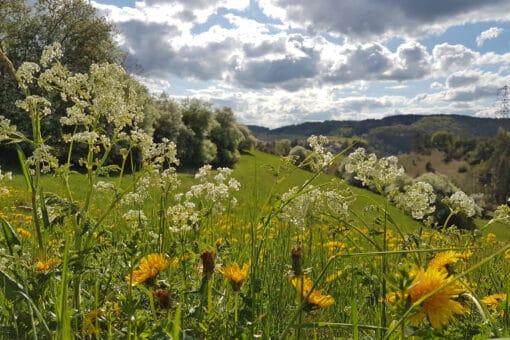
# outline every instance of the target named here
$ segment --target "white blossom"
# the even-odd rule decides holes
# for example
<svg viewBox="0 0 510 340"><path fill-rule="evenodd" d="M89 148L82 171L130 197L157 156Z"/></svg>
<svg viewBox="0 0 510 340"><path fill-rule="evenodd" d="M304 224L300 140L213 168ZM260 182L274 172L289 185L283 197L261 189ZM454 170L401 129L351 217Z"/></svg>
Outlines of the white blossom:
<svg viewBox="0 0 510 340"><path fill-rule="evenodd" d="M20 79L23 83L27 85L32 83L33 82L35 78L35 74L39 72L40 68L38 64L31 62L25 62L21 64L21 66L16 70L16 74Z"/></svg>
<svg viewBox="0 0 510 340"><path fill-rule="evenodd" d="M404 188L405 192L401 193L396 196L395 201L397 207L401 208L410 213L413 218L419 220L424 219L426 215L432 214L435 210L435 206L434 205L436 198L433 187L429 183L418 181Z"/></svg>
<svg viewBox="0 0 510 340"><path fill-rule="evenodd" d="M471 217L476 214L476 205L473 199L467 195L462 191L458 191L454 193L449 197L444 199L443 198L443 202L448 205L453 212L456 213L462 212L466 214L466 216Z"/></svg>
<svg viewBox="0 0 510 340"><path fill-rule="evenodd" d="M63 54L62 51L60 43L56 42L48 46L44 47L40 60L40 64L44 67L48 67L50 63L61 58Z"/></svg>
<svg viewBox="0 0 510 340"><path fill-rule="evenodd" d="M172 206L167 209L167 216L169 223L169 230L172 232L176 232L187 231L191 230L197 226L199 221L199 214L193 202L185 201L185 202L176 204ZM182 199L182 196L178 197Z"/></svg>
<svg viewBox="0 0 510 340"><path fill-rule="evenodd" d="M300 192L298 187L294 187L282 195L282 202L290 202L284 206L282 213L282 218L297 226L306 227L306 223L312 218L320 219L326 216L333 216L336 218L342 218L348 215L349 210L349 206L352 201L352 196L350 192L338 189L324 190L320 188L314 188L312 186Z"/></svg>
<svg viewBox="0 0 510 340"><path fill-rule="evenodd" d="M398 158L394 156L386 157L379 159L377 157L374 153L368 154L364 148L358 148L346 158L345 167L346 172L354 174L356 179L362 182L363 185L367 186L374 185L380 192L386 186L394 182L398 178L404 175L404 168L398 166Z"/></svg>
<svg viewBox="0 0 510 340"><path fill-rule="evenodd" d="M326 167L330 166L333 162L334 156L331 152L327 151L324 145L328 142L328 138L324 136L317 136L313 135L306 139L315 154L316 158L316 162L311 166L317 171L319 171Z"/></svg>
<svg viewBox="0 0 510 340"><path fill-rule="evenodd" d="M125 221L129 223L136 223L140 225L146 225L147 223L147 218L142 210L130 210L125 213L122 216Z"/></svg>

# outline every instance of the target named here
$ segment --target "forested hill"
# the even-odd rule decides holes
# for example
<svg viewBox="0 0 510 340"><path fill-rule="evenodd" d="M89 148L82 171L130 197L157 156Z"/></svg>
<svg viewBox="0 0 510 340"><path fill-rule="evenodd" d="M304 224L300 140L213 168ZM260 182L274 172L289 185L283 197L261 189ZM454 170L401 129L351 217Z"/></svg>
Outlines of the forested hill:
<svg viewBox="0 0 510 340"><path fill-rule="evenodd" d="M312 135L342 136L347 137L355 135L360 136L384 133L395 133L409 135L430 135L436 132L445 130L455 135L463 137L491 137L495 135L500 127L510 131L510 118L482 118L460 115L398 115L396 116L391 116L381 119L370 119L358 121L337 121L309 122L296 125L291 125L273 129L257 126L249 126L250 130L260 139L297 138Z"/></svg>

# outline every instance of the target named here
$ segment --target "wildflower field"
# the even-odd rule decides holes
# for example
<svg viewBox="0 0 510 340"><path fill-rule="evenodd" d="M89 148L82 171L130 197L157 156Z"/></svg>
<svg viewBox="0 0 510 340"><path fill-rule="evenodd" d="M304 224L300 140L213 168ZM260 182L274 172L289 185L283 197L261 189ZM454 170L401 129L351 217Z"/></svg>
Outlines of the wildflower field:
<svg viewBox="0 0 510 340"><path fill-rule="evenodd" d="M236 169L201 167L196 175L176 174L175 144L165 141L155 143L136 126L140 119L135 95L122 83L123 71L114 65L95 65L88 75L69 73L58 61L58 47L47 48L39 64L27 63L13 71L27 97L17 105L26 109L32 118L33 136L21 136L8 120L0 120L0 141L30 145L29 149L18 148L21 172L13 176L1 172L0 215L0 338L224 339L241 338L309 339L352 338L374 339L417 338L477 339L510 337L510 208L500 206L489 220L477 220L478 228L466 231L446 223L454 216L462 213L471 216L477 212L473 201L460 191L443 200L451 212L443 226L431 219L435 195L430 186L420 182L401 188L391 186L403 173L392 157L377 159L361 148L348 155L333 155L325 149L325 137L310 136L311 155L298 165L289 158L280 159L255 151L245 154ZM69 145L67 162L59 165L41 133L40 124L52 111L45 97L31 94L28 86L36 84L41 92L55 91L69 102L68 116L59 121L71 132L65 136ZM344 158L346 170L372 191L349 186L340 179L323 174L337 159ZM88 151L79 161L83 173L74 172L72 155L78 145ZM115 148L120 148L121 166L108 165L108 154ZM109 123L108 135L98 127L101 120ZM135 155L140 159L138 167L133 166Z"/></svg>

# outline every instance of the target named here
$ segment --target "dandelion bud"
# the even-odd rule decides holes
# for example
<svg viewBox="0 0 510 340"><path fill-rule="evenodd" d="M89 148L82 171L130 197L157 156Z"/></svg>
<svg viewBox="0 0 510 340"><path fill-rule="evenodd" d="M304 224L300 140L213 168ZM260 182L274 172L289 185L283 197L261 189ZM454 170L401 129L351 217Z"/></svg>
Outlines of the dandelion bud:
<svg viewBox="0 0 510 340"><path fill-rule="evenodd" d="M292 269L294 273L294 275L298 276L303 274L302 269L302 251L301 247L296 247L298 248L293 248L291 252L292 262Z"/></svg>
<svg viewBox="0 0 510 340"><path fill-rule="evenodd" d="M215 270L215 255L214 251L210 250L206 250L202 252L200 256L202 261L203 269L203 276L209 276L213 274Z"/></svg>

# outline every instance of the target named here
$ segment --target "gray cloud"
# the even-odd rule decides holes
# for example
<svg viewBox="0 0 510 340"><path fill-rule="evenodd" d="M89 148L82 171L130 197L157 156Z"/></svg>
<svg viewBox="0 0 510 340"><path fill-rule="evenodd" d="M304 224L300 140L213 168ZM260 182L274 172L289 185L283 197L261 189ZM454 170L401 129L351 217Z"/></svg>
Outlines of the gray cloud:
<svg viewBox="0 0 510 340"><path fill-rule="evenodd" d="M236 43L231 37L218 42L212 41L200 46L184 46L179 49L174 48L169 42L174 37L179 36L180 32L177 27L163 24L148 23L132 20L131 21L118 23L125 39L122 47L128 52L127 61L128 67L134 65L142 67L129 68L129 71L143 75L157 76L159 78L170 75L193 78L202 80L221 79L223 72L232 67L231 53Z"/></svg>
<svg viewBox="0 0 510 340"><path fill-rule="evenodd" d="M430 56L424 46L416 42L409 42L399 46L397 50L397 59L395 63L396 65L395 69L389 74L388 79L401 81L411 79L419 79L429 74L431 69L430 60Z"/></svg>
<svg viewBox="0 0 510 340"><path fill-rule="evenodd" d="M480 74L475 72L464 72L462 73L455 73L448 77L446 81L446 84L448 88L455 88L462 87L470 85L477 83L480 79Z"/></svg>
<svg viewBox="0 0 510 340"><path fill-rule="evenodd" d="M338 56L339 59L345 58L345 61L336 63L324 76L324 80L331 82L345 83L358 80L378 79L385 72L391 68L391 61L388 50L383 46L377 43L353 46L343 50L341 55Z"/></svg>
<svg viewBox="0 0 510 340"><path fill-rule="evenodd" d="M420 0L324 0L320 1L298 0L267 0L271 4L284 10L286 18L299 25L305 25L309 31L336 32L352 37L358 37L380 35L387 33L392 33L402 35L417 35L428 34L427 27L431 25L439 25L456 17L460 23L466 19L464 15L477 12L479 19L492 20L488 14L484 19L482 10L494 8L499 4L507 4L507 0L465 0L461 1L455 0L428 1ZM268 15L272 14L269 8L263 7Z"/></svg>
<svg viewBox="0 0 510 340"><path fill-rule="evenodd" d="M164 5L173 4L180 4L184 5L188 8L193 9L198 9L212 7L217 5L223 1L219 0L144 0L145 4L146 4L150 6L164 4Z"/></svg>

